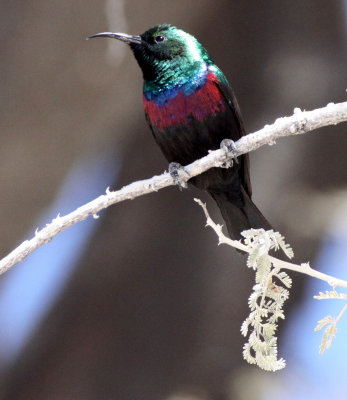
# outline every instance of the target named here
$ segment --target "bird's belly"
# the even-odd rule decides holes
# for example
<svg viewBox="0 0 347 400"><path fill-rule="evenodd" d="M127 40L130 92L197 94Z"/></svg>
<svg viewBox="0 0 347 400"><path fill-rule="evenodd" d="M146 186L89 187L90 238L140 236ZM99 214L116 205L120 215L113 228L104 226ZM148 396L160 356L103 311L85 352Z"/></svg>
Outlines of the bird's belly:
<svg viewBox="0 0 347 400"><path fill-rule="evenodd" d="M206 155L209 149L215 148L212 143L211 137L213 137L213 133L204 125L192 118L188 123L172 125L164 129L159 129L152 125L152 131L155 139L165 156L169 162L178 162L184 165L188 164L205 155Z"/></svg>
<svg viewBox="0 0 347 400"><path fill-rule="evenodd" d="M187 164L207 154L208 150L218 148L221 140L227 136L226 131L226 127L231 118L229 109L226 105L225 101L218 89L215 85L207 84L187 97L182 90L174 97L166 101L159 104L152 100L147 100L144 96L144 103L145 111L155 139L169 162L174 161L178 162L182 164Z"/></svg>

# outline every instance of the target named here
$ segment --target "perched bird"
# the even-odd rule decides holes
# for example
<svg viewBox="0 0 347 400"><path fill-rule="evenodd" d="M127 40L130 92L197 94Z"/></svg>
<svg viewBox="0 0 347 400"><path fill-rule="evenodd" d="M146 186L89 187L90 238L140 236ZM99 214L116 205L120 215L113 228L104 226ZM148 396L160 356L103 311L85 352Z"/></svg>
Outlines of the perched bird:
<svg viewBox="0 0 347 400"><path fill-rule="evenodd" d="M206 50L193 36L173 26L166 24L154 26L139 36L121 33L103 32L89 37L105 37L117 39L129 45L142 71L144 80L143 93L143 100L146 118L156 141L168 161L186 165L206 155L210 150L219 149L222 139L238 140L245 132L239 106L230 85L221 70L213 63ZM238 162L234 162L231 168L213 168L189 180L193 185L208 192L216 202L225 221L230 237L234 239L241 239L240 232L246 229L255 228L271 229L271 226L251 200L251 186L249 172L249 159L247 154L239 157Z"/></svg>

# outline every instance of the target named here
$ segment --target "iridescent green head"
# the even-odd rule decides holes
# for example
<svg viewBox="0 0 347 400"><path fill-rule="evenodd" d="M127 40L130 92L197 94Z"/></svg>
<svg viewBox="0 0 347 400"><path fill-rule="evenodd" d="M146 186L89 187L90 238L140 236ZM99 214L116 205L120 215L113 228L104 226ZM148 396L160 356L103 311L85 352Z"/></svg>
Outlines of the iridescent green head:
<svg viewBox="0 0 347 400"><path fill-rule="evenodd" d="M142 70L145 81L161 83L162 84L170 80L179 80L190 78L198 71L199 71L208 63L212 63L205 48L191 35L175 27L165 24L155 26L138 36L126 35L128 34L105 32L90 37L111 37L125 42L129 44Z"/></svg>

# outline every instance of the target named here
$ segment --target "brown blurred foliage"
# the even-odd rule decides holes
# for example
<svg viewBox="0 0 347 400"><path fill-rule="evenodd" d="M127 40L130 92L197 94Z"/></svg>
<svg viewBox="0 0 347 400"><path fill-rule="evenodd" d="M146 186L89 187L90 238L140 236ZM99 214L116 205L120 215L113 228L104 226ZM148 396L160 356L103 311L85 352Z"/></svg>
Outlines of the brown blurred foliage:
<svg viewBox="0 0 347 400"><path fill-rule="evenodd" d="M226 399L234 395L229 385L240 367L247 368L242 360L239 328L247 312L247 299L253 280L252 272L246 270L243 258L231 249L217 248L215 234L205 229L202 213L192 200L195 195L206 200L205 195L192 189L182 192L170 189L109 208L78 270L59 302L39 329L14 367L2 373L3 398L7 400L32 399L164 399L175 392L186 391L202 399ZM120 43L112 43L116 58L109 58L106 41L85 42L85 37L96 32L122 29L106 15L106 2L28 0L24 2L4 2L0 5L2 72L0 76L1 94L0 182L1 186L0 229L1 257L22 240L44 208L49 205L70 168L79 157L111 148L121 152L124 159L121 176L115 187L162 172L167 166L144 121L141 99L141 74L130 52L122 52ZM218 0L154 1L118 1L118 7L124 7L125 22L129 33L141 33L151 25L166 22L176 25L198 37L227 76L237 95L248 131L258 129L280 116L290 115L295 107L310 109L345 99L346 45L346 23L343 19L342 2L273 0L251 2ZM346 188L346 127L341 125L301 137L284 139L275 146L260 149L250 157L255 202L273 224L293 246L299 261L313 258L332 211L327 203L309 220L300 217L309 214L310 201L303 201L308 193L324 192L333 195L336 189ZM318 219L318 227L310 238L301 236L301 223L308 229ZM210 208L218 220L218 214L210 201Z"/></svg>

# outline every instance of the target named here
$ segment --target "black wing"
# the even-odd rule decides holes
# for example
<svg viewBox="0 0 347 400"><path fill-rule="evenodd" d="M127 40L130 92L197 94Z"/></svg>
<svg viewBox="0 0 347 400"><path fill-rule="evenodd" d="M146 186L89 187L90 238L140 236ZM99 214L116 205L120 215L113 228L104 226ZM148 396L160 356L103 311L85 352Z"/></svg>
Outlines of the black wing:
<svg viewBox="0 0 347 400"><path fill-rule="evenodd" d="M246 134L243 121L241 114L240 108L234 93L232 89L226 80L224 76L222 77L225 79L219 79L216 84L223 95L231 110L237 127L237 134L234 130L232 140L237 140ZM240 167L240 174L242 185L246 192L251 198L252 192L249 168L250 168L249 159L249 154L245 154L239 157Z"/></svg>

